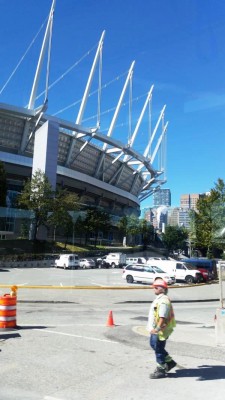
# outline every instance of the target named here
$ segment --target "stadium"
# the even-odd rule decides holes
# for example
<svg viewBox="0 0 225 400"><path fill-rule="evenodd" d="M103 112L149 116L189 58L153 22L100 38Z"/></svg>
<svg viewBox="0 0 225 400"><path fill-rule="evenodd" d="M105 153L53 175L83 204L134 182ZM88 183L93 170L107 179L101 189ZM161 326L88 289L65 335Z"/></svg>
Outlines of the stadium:
<svg viewBox="0 0 225 400"><path fill-rule="evenodd" d="M125 94L128 90L133 78L134 61L129 70L120 97L106 134L100 131L100 114L95 126L88 127L84 126L83 117L90 94L93 78L101 60L105 31L101 36L83 94L78 114L75 123L47 114L49 100L48 97L49 67L46 72L46 87L42 103L37 106L37 92L43 63L46 58L48 67L51 60L50 53L55 1L53 0L47 23L29 101L26 107L19 107L12 104L0 103L0 159L4 164L7 176L8 201L7 206L7 215L13 215L13 198L23 187L25 182L37 169L41 169L48 177L53 186L60 186L76 193L81 203L89 206L102 207L116 218L126 215L140 215L140 206L142 201L146 199L166 181L165 172L166 134L168 122L165 123L165 105L162 109L149 138L145 144L145 151L141 153L135 150L135 142L138 142L141 123L152 99L154 86L150 88L134 128L126 143L112 137L120 110L123 104Z"/></svg>

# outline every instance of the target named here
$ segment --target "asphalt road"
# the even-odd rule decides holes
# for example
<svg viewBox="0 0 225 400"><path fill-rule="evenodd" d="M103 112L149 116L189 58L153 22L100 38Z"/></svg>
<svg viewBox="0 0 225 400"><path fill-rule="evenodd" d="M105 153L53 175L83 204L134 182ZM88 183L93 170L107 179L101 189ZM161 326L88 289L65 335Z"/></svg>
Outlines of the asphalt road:
<svg viewBox="0 0 225 400"><path fill-rule="evenodd" d="M225 387L225 348L216 346L215 339L214 317L216 308L219 307L219 284L177 288L170 288L169 294L174 304L177 326L167 345L169 350L179 364L179 368L169 373L167 378L154 382L148 378L155 367L154 355L148 345L148 334L145 329L149 306L154 297L153 290L145 284L141 288L133 289L135 285L126 285L129 289L122 289L121 270L88 270L68 271L45 268L43 269L14 269L0 273L1 285L0 289L2 294L10 290L3 285L13 284L21 285L17 297L17 319L18 329L9 331L0 330L0 400L74 400L78 399L97 400L136 400L162 397L166 394L168 400L176 398L189 399L202 399L207 396L213 396L214 400L222 399ZM75 285L94 285L92 289L64 288ZM113 326L107 327L109 311L113 313ZM37 285L35 289L28 285ZM110 289L113 284L116 289Z"/></svg>

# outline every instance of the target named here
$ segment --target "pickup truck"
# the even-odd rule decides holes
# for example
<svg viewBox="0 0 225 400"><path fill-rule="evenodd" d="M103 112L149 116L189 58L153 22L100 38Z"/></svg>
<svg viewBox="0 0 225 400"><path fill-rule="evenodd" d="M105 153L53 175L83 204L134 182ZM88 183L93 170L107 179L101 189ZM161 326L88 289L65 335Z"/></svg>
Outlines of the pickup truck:
<svg viewBox="0 0 225 400"><path fill-rule="evenodd" d="M122 253L109 253L108 255L104 256L100 259L97 259L97 263L99 267L100 266L102 261L104 260L105 265L108 265L113 268L121 268L126 265L126 255Z"/></svg>

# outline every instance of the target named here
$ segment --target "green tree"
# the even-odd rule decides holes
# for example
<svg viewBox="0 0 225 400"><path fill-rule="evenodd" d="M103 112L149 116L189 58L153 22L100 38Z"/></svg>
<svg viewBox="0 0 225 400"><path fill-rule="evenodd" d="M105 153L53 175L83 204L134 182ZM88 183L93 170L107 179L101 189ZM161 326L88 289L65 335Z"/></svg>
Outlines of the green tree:
<svg viewBox="0 0 225 400"><path fill-rule="evenodd" d="M65 250L67 245L69 237L73 234L74 224L73 225L73 220L72 216L68 213L66 213L64 219L62 227L63 227L65 238Z"/></svg>
<svg viewBox="0 0 225 400"><path fill-rule="evenodd" d="M109 231L111 227L111 220L109 214L102 210L98 209L88 209L84 221L84 226L83 224L84 231L86 235L86 242L87 240L88 235L93 234L93 235L95 239L95 247L97 243L98 233L101 232L105 233Z"/></svg>
<svg viewBox="0 0 225 400"><path fill-rule="evenodd" d="M128 219L128 233L132 235L133 236L134 236L140 233L140 222L139 218L133 215L131 215Z"/></svg>
<svg viewBox="0 0 225 400"><path fill-rule="evenodd" d="M56 192L52 202L52 206L51 213L48 218L48 224L53 227L54 231L54 241L57 229L58 228L63 229L65 232L68 240L69 233L71 230L71 222L73 226L73 219L70 213L75 211L79 209L79 204L77 195L73 193L69 193L66 189L63 190L59 188Z"/></svg>
<svg viewBox="0 0 225 400"><path fill-rule="evenodd" d="M127 236L128 232L128 217L126 216L122 216L124 217L121 217L117 225L117 226L119 230L122 234L123 236Z"/></svg>
<svg viewBox="0 0 225 400"><path fill-rule="evenodd" d="M75 232L79 235L80 241L80 245L81 243L82 235L84 232L84 219L80 216L79 216L76 221L74 225Z"/></svg>
<svg viewBox="0 0 225 400"><path fill-rule="evenodd" d="M36 241L38 228L43 225L47 227L47 219L48 213L52 208L53 200L54 196L54 192L50 183L46 176L41 170L37 170L30 180L26 182L23 190L18 197L18 203L21 207L32 211L34 215L34 230L33 237Z"/></svg>
<svg viewBox="0 0 225 400"><path fill-rule="evenodd" d="M142 236L143 245L145 246L149 243L154 240L154 227L144 219L140 219L137 217L133 215L129 216L123 216L118 223L117 226L119 230L123 235L123 236L127 238L129 234L131 243L135 241L134 240L135 235L141 234Z"/></svg>
<svg viewBox="0 0 225 400"><path fill-rule="evenodd" d="M123 241L124 245L126 245L127 241L128 229L128 218L127 216L123 216L123 218L122 216L117 224L117 227L119 231L119 233L120 231L123 237ZM125 239L125 243L124 244L124 239Z"/></svg>
<svg viewBox="0 0 225 400"><path fill-rule="evenodd" d="M149 223L149 222L144 219L140 219L139 221L140 233L142 234L142 238L144 249L145 249L147 245L154 241L155 232L154 229L153 225Z"/></svg>
<svg viewBox="0 0 225 400"><path fill-rule="evenodd" d="M199 199L197 203L197 211L194 215L194 220L196 235L196 245L204 251L205 248L208 259L216 255L218 248L222 249L224 248L224 244L222 240L220 240L220 233L225 226L225 184L222 179L218 179L217 183L215 184L215 188L211 189L210 193L206 196Z"/></svg>
<svg viewBox="0 0 225 400"><path fill-rule="evenodd" d="M184 249L186 245L186 242L188 238L188 231L183 227L176 226L172 226L168 225L165 229L165 233L162 234L162 241L167 249L169 250L167 251L172 251L178 249Z"/></svg>
<svg viewBox="0 0 225 400"><path fill-rule="evenodd" d="M21 237L24 239L29 237L29 223L27 219L24 219L21 224L20 233Z"/></svg>
<svg viewBox="0 0 225 400"><path fill-rule="evenodd" d="M5 207L6 205L7 187L6 177L6 173L3 162L0 161L0 207Z"/></svg>
<svg viewBox="0 0 225 400"><path fill-rule="evenodd" d="M130 237L131 235L130 240L131 244L134 245L136 244L136 237L137 235L142 233L141 230L141 226L139 218L133 215L131 215L128 219L128 233Z"/></svg>

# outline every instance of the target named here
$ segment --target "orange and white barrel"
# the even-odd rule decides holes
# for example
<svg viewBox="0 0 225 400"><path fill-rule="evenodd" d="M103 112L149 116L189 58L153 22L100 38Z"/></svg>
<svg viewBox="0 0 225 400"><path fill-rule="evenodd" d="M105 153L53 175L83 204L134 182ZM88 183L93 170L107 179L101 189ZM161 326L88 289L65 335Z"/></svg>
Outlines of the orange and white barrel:
<svg viewBox="0 0 225 400"><path fill-rule="evenodd" d="M16 326L16 312L17 298L16 296L12 296L9 294L5 294L4 296L0 297L0 329L3 328L15 328Z"/></svg>

